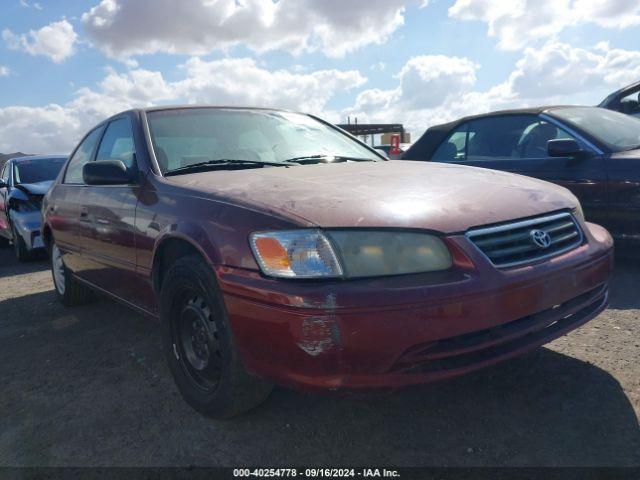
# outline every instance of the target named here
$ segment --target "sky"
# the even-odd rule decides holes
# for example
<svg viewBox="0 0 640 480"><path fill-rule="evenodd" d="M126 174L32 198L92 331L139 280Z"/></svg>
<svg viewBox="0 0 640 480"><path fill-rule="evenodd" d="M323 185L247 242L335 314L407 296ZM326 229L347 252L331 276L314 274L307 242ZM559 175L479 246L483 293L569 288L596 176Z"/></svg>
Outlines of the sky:
<svg viewBox="0 0 640 480"><path fill-rule="evenodd" d="M403 123L415 139L430 126L471 114L506 108L553 104L597 104L609 93L640 78L640 0L38 0L0 0L0 152L67 153L94 124L113 114L132 107L182 103L267 106L310 112L338 124L356 116L359 122Z"/></svg>

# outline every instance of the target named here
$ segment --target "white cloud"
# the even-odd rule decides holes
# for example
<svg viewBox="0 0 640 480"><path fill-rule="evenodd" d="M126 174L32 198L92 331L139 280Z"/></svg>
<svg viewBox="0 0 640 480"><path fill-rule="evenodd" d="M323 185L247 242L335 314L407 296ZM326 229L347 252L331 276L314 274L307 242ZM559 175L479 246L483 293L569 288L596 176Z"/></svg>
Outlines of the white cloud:
<svg viewBox="0 0 640 480"><path fill-rule="evenodd" d="M43 10L43 8L40 3L36 2L32 3L34 4L28 4L30 3L26 0L20 0L20 5L25 8L33 8L37 10Z"/></svg>
<svg viewBox="0 0 640 480"><path fill-rule="evenodd" d="M515 97L522 100L537 100L547 102L560 102L565 103L582 99L597 103L608 93L640 78L640 51L634 51L612 48L606 43L599 44L592 48L577 48L565 43L549 42L539 49L527 48L507 81L510 90Z"/></svg>
<svg viewBox="0 0 640 480"><path fill-rule="evenodd" d="M7 67L3 65L0 65L0 77L7 76L9 76L11 72L11 70Z"/></svg>
<svg viewBox="0 0 640 480"><path fill-rule="evenodd" d="M363 91L358 95L354 106L344 113L351 115L357 115L365 121L388 122L398 122L415 116L415 112L423 113L431 111L448 102L451 97L459 96L461 92L469 91L476 82L476 70L480 67L469 59L457 57L449 57L441 55L416 56L408 60L396 76L398 80L398 87L389 90L371 89Z"/></svg>
<svg viewBox="0 0 640 480"><path fill-rule="evenodd" d="M23 151L36 153L69 151L82 134L102 119L125 109L169 102L173 103L192 102L239 105L272 106L297 109L322 115L329 100L338 92L362 85L367 80L356 71L323 70L306 73L294 73L284 70L271 71L257 65L254 60L248 58L207 61L195 57L188 60L180 69L184 74L182 79L171 82L166 80L160 72L138 69L123 74L110 69L96 88L82 88L77 91L73 100L63 105L54 104L41 107L30 107L18 106L0 108L0 151Z"/></svg>
<svg viewBox="0 0 640 480"><path fill-rule="evenodd" d="M188 0L102 0L99 4L83 14L82 19L85 29L96 45L111 57L120 58L157 52L203 55L216 50L224 50L240 43L257 52L281 49L297 54L307 51L322 50L327 56L340 57L365 45L383 43L404 21L404 0L278 0Z"/></svg>
<svg viewBox="0 0 640 480"><path fill-rule="evenodd" d="M476 86L477 65L465 58L434 56L415 57L409 60L397 75L398 87L389 90L367 89L358 95L353 106L341 112L343 118L348 115L357 117L360 122L371 121L389 123L403 122L416 138L428 127L464 116L500 109L556 104L598 104L608 93L640 78L640 51L635 51L611 48L608 43L601 43L591 48L577 48L565 43L551 41L539 48L529 48L525 50L511 73L501 82L486 90L478 90Z"/></svg>
<svg viewBox="0 0 640 480"><path fill-rule="evenodd" d="M600 26L610 28L625 28L640 24L640 3L636 0L514 0L510 1L498 0L457 0L449 9L449 16L459 20L475 20L487 23L489 36L498 38L498 47L508 50L521 49L540 39L550 38L560 33L564 28L586 23L594 23Z"/></svg>
<svg viewBox="0 0 640 480"><path fill-rule="evenodd" d="M309 73L292 73L286 70L270 71L259 67L253 59L224 59L207 62L196 57L188 60L184 66L188 78L174 84L179 96L193 103L248 104L258 106L275 106L313 112L321 112L335 92L361 86L366 80L358 71L322 70Z"/></svg>
<svg viewBox="0 0 640 480"><path fill-rule="evenodd" d="M60 63L75 53L75 44L78 37L73 27L67 20L64 19L57 22L54 22L38 30L30 30L28 34L14 34L11 30L7 29L3 30L2 37L10 49L21 50L33 55L41 55L49 57L53 62Z"/></svg>

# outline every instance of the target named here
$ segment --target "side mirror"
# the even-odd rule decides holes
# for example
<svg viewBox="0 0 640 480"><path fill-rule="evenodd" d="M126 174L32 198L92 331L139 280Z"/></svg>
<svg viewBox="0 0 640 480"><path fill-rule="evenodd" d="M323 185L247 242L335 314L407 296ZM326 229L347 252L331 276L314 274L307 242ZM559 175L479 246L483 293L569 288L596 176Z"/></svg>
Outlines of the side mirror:
<svg viewBox="0 0 640 480"><path fill-rule="evenodd" d="M547 152L550 157L574 157L584 152L576 140L572 139L556 139L554 140L549 140L547 143Z"/></svg>
<svg viewBox="0 0 640 480"><path fill-rule="evenodd" d="M90 162L83 166L83 176L84 182L88 185L116 185L127 184L131 181L132 176L122 161L118 160L103 160Z"/></svg>
<svg viewBox="0 0 640 480"><path fill-rule="evenodd" d="M2 180L0 180L0 189L6 188L9 186Z"/></svg>

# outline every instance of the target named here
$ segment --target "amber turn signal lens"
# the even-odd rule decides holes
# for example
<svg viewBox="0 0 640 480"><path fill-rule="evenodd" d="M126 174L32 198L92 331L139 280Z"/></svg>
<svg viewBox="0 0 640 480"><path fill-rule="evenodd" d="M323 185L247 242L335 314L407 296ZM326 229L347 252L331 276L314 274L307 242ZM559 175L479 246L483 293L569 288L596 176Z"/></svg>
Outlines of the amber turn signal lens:
<svg viewBox="0 0 640 480"><path fill-rule="evenodd" d="M291 265L286 250L276 238L265 237L255 238L255 247L260 253L261 259L265 266L266 267L271 270L285 270L290 269Z"/></svg>

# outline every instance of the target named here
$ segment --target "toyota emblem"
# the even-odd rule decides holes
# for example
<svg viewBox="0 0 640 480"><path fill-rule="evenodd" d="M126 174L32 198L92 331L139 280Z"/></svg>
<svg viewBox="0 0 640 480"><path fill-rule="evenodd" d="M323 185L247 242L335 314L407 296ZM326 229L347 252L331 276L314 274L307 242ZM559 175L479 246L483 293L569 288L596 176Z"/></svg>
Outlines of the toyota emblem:
<svg viewBox="0 0 640 480"><path fill-rule="evenodd" d="M530 236L532 243L540 249L544 249L548 248L551 244L551 239L550 235L546 232L542 230L535 229L530 231Z"/></svg>

